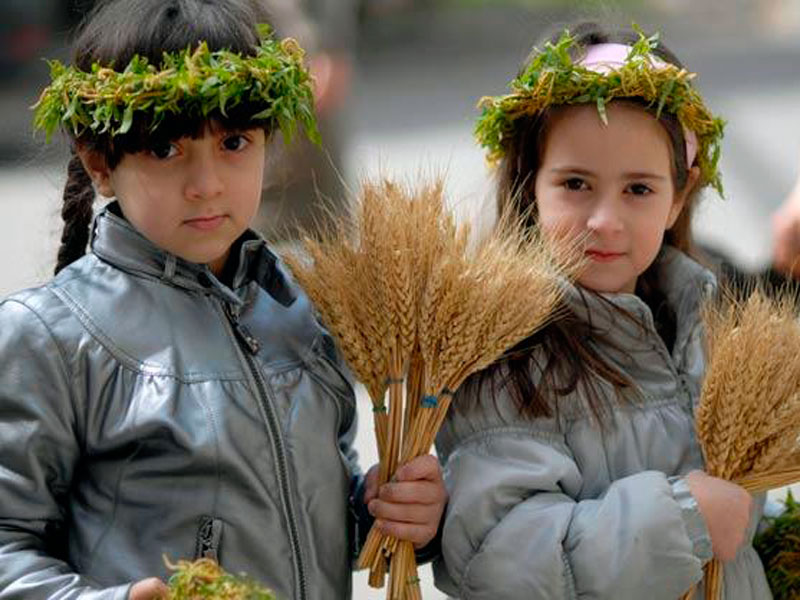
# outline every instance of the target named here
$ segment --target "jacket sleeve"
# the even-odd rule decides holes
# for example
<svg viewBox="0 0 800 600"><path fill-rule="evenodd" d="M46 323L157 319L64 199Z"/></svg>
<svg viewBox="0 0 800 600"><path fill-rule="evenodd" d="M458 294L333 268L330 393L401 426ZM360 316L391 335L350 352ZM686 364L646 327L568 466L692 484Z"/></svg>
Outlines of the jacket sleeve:
<svg viewBox="0 0 800 600"><path fill-rule="evenodd" d="M481 432L469 437L450 454L444 471L450 499L443 535L443 560L435 565L436 585L463 599L539 598L544 599L596 598L674 600L702 577L702 563L710 557L710 542L704 522L682 479L670 482L662 472L644 471L615 481L601 498L577 500L583 476L561 434L511 427Z"/></svg>
<svg viewBox="0 0 800 600"><path fill-rule="evenodd" d="M50 330L35 312L20 302L13 299L0 303L0 600L19 599L31 600L48 598L94 600L113 600L127 598L129 585L101 589L75 572L62 557L67 535L63 529L66 500L75 468L80 456L80 445L76 418L77 410L71 387L72 378L64 350L57 345Z"/></svg>

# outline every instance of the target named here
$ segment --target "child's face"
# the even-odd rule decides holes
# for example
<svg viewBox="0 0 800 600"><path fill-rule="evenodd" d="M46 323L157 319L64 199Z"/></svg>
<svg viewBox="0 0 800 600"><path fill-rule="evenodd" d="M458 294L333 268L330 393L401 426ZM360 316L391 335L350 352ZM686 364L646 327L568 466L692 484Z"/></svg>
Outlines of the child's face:
<svg viewBox="0 0 800 600"><path fill-rule="evenodd" d="M138 231L159 247L188 261L207 264L217 275L221 272L232 244L248 227L259 206L261 192L265 149L265 134L260 128L234 132L208 125L199 139L183 138L157 145L149 150L134 154L125 154L114 170L106 172L104 182L102 175L92 174L100 194L117 197L125 216Z"/></svg>
<svg viewBox="0 0 800 600"><path fill-rule="evenodd" d="M684 195L676 193L672 173L672 152L667 132L652 115L637 107L613 102L607 106L608 126L603 124L594 105L583 105L566 108L554 114L550 122L540 166L535 182L535 193L540 225L545 232L577 239L586 236L582 248L589 264L577 281L582 286L599 292L634 293L637 279L654 260L661 246L665 231L673 225L684 205Z"/></svg>

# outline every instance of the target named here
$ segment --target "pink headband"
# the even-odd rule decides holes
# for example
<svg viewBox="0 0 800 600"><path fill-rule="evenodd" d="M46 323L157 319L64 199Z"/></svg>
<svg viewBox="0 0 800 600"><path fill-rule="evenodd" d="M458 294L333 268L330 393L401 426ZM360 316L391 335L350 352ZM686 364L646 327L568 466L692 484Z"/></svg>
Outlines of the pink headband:
<svg viewBox="0 0 800 600"><path fill-rule="evenodd" d="M606 43L589 46L583 59L578 63L588 69L602 74L606 74L615 68L623 66L632 48L624 44L612 43ZM697 154L698 142L696 134L684 126L683 129L686 147L686 155L688 168L692 167ZM666 62L656 57L650 56L652 67L661 68L668 66Z"/></svg>

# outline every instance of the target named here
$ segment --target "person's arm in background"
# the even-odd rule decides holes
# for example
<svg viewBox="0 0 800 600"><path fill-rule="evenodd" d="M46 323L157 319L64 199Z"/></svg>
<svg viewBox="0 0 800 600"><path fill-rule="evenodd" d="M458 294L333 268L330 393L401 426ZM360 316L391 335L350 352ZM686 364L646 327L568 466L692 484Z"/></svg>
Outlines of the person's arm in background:
<svg viewBox="0 0 800 600"><path fill-rule="evenodd" d="M800 278L800 165L798 165L797 179L793 188L780 207L774 214L772 219L774 241L773 256L775 268L780 271L791 275L796 278Z"/></svg>

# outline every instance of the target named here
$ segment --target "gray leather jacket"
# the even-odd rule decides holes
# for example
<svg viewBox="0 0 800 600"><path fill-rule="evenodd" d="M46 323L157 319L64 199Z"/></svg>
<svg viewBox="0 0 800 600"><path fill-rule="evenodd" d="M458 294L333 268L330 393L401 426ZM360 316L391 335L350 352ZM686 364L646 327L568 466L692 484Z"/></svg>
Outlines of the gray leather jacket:
<svg viewBox="0 0 800 600"><path fill-rule="evenodd" d="M467 599L554 599L675 600L702 576L702 565L711 558L711 544L705 524L682 475L704 466L694 431L692 413L698 401L704 365L699 308L703 296L714 291L714 276L684 255L667 247L659 257L661 287L678 320L676 338L671 353L655 330L651 309L634 294L605 295L605 302L568 285L567 302L577 315L606 333L621 352L610 346L596 346L603 356L639 386L640 395L623 404L616 399L601 428L586 406L583 387L560 400L556 418L522 418L505 388L497 388L494 403L491 397L472 398L456 395L462 410L452 410L436 441L450 498L443 531L442 561L434 565L436 585L455 597ZM750 544L725 569L724 599L729 600L767 600L771 597L760 561ZM619 307L637 317L644 327L619 315ZM599 381L601 393L613 399L611 386ZM696 600L704 598L701 585Z"/></svg>
<svg viewBox="0 0 800 600"><path fill-rule="evenodd" d="M353 389L338 362L331 339L317 323L304 296L294 288L265 244L254 235L242 243L231 288L221 284L205 266L187 263L154 247L125 221L107 209L96 219L91 253L66 269L47 285L15 294L0 304L0 598L118 599L127 597L130 582L152 576L168 577L162 555L172 560L213 555L232 573L244 572L272 588L282 600L349 598L355 528L349 498L357 473L351 444L356 425Z"/></svg>

